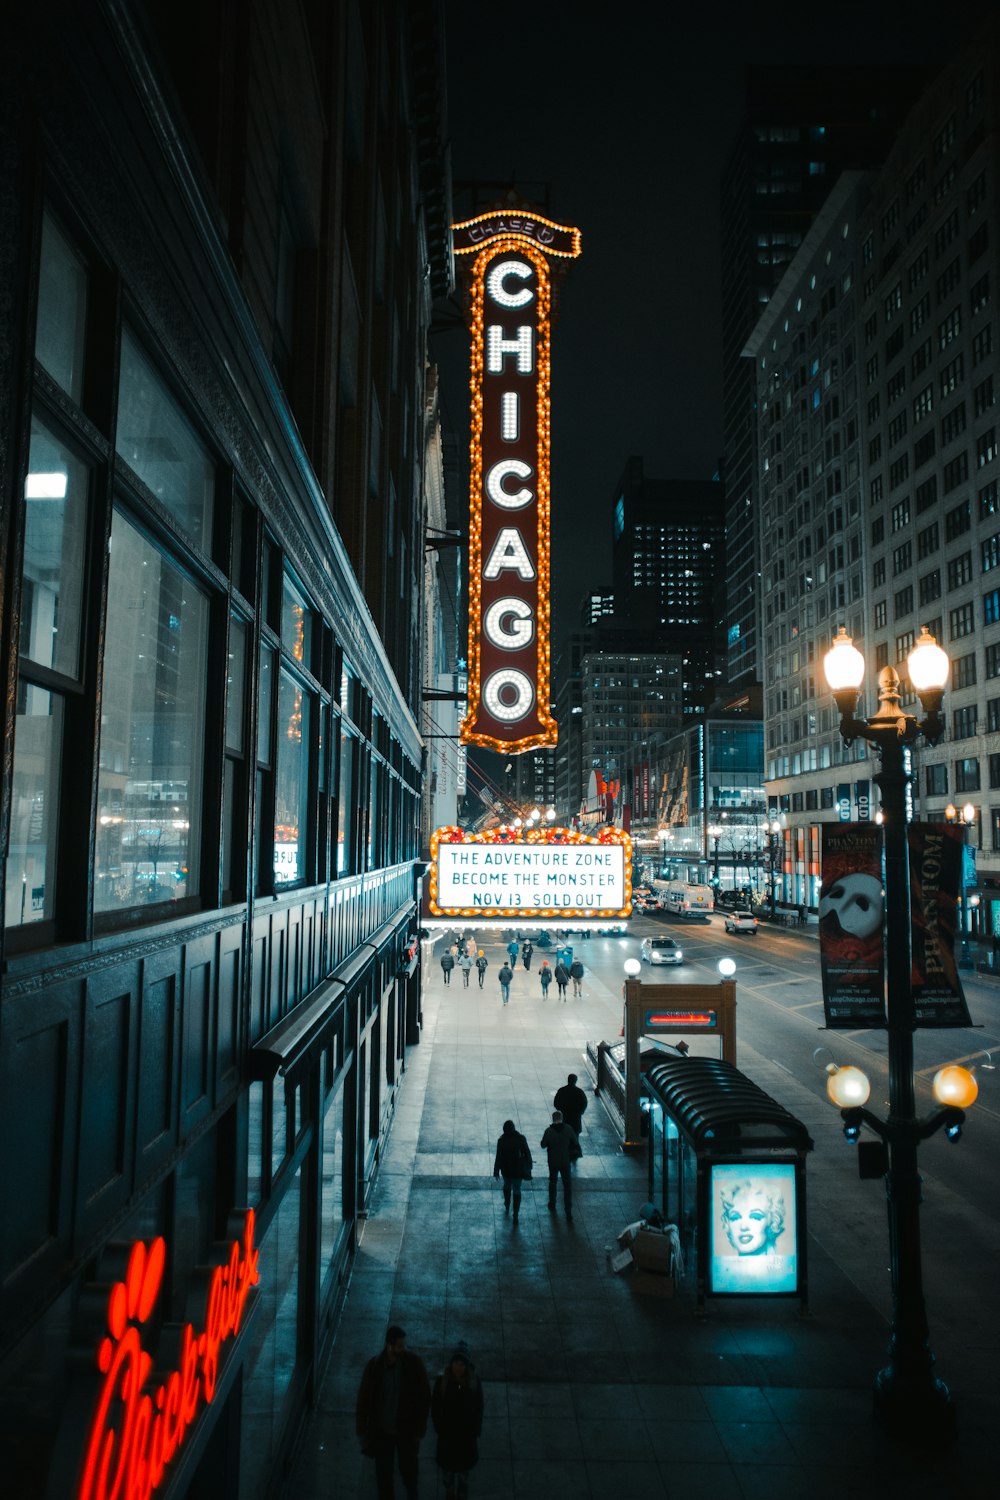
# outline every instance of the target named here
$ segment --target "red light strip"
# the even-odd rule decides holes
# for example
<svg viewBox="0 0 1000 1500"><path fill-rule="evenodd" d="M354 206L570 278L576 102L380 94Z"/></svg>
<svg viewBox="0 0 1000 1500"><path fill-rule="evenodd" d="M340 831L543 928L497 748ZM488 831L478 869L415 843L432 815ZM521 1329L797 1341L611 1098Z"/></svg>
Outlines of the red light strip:
<svg viewBox="0 0 1000 1500"><path fill-rule="evenodd" d="M706 1012L702 1013L692 1012L672 1011L670 1012L650 1012L646 1014L644 1025L649 1026L661 1025L666 1026L704 1027L717 1025L717 1012Z"/></svg>

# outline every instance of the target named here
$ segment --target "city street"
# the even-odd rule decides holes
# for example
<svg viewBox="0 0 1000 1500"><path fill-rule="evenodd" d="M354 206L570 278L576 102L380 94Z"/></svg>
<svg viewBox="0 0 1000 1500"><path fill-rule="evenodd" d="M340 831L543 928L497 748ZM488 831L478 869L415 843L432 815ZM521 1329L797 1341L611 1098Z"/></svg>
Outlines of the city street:
<svg viewBox="0 0 1000 1500"><path fill-rule="evenodd" d="M557 1027L582 1051L587 1041L615 1039L621 1026L621 990L625 959L638 956L643 936L669 935L682 944L686 962L680 967L642 967L642 984L716 983L720 958L736 962L738 1067L807 1123L817 1147L811 1160L824 1159L825 1202L811 1192L810 1219L830 1250L874 1304L889 1314L887 1227L881 1181L859 1180L855 1150L843 1139L838 1111L827 1101L825 1065L831 1061L863 1067L873 1084L869 1108L884 1117L888 1110L886 1035L883 1031L829 1031L824 1028L816 925L786 931L761 921L755 936L726 935L721 913L704 922L691 922L659 914L633 918L626 938L568 936L567 940L587 970L582 999L559 1005L554 984L544 1004L536 974L545 951L536 946L529 975L518 961L511 990L510 1020L519 1032L551 1038ZM956 1060L976 1069L980 1092L959 1141L951 1143L941 1131L919 1148L924 1197L921 1228L926 1263L954 1267L953 1280L927 1274L925 1282L932 1346L938 1354L952 1333L959 1348L970 1315L985 1329L1000 1320L1000 1292L993 1277L974 1287L975 1268L989 1265L994 1255L1000 1207L995 1194L982 1191L1000 1151L1000 1076L993 1066L1000 1054L1000 982L967 972L963 977L974 1029L916 1031L914 1042L918 1111L925 1116L935 1107L930 1085L937 1068ZM508 928L477 934L490 963L482 998L500 1009L497 979ZM693 1051L716 1052L715 1039L689 1038ZM444 946L438 941L433 965Z"/></svg>

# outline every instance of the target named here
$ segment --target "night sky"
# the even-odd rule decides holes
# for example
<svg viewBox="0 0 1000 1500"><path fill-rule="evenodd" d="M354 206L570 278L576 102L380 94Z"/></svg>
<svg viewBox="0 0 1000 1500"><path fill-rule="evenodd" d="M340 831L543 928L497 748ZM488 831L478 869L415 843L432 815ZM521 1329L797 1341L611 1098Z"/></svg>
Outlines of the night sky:
<svg viewBox="0 0 1000 1500"><path fill-rule="evenodd" d="M584 254L566 272L552 341L553 647L578 623L579 601L590 587L610 580L611 508L615 487L629 454L642 454L651 478L710 478L719 468L722 442L718 184L741 120L744 68L755 63L925 63L944 59L942 16L950 18L956 38L968 32L982 6L846 5L827 8L824 21L802 6L546 3L521 7L446 0L453 180L548 185L550 218L580 227ZM458 327L435 337L432 353L442 367L443 421L459 433L464 471L468 420L467 333ZM472 212L458 193L456 216Z"/></svg>

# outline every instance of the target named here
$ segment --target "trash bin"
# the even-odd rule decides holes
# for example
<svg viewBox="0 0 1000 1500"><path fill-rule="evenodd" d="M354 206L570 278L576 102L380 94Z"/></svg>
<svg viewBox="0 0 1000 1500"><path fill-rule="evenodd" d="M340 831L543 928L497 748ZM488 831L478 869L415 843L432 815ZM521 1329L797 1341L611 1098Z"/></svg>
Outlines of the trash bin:
<svg viewBox="0 0 1000 1500"><path fill-rule="evenodd" d="M564 946L556 949L556 962L562 962L568 970L573 960L573 948L570 946Z"/></svg>

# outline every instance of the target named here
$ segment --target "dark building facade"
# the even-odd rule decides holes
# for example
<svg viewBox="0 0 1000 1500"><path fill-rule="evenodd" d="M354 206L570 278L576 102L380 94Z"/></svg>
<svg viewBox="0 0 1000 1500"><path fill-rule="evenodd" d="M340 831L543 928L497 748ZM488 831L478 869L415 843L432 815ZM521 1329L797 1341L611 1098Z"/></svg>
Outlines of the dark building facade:
<svg viewBox="0 0 1000 1500"><path fill-rule="evenodd" d="M0 1031L0 1131L6 1147L0 1275L0 1445L18 1497L92 1495L106 1436L112 1463L154 1460L156 1495L263 1497L274 1493L325 1356L410 1045L419 1040L418 882L425 445L428 441L426 339L433 297L447 295L451 278L441 15L432 4L108 4L41 4L10 20L0 70L0 475L4 705L0 850L4 907ZM122 1414L139 1381L150 1398L134 1426Z"/></svg>
<svg viewBox="0 0 1000 1500"><path fill-rule="evenodd" d="M769 66L748 69L745 120L723 175L721 197L724 477L726 496L727 601L725 678L734 683L759 677L760 559L757 544L758 462L752 370L742 356L747 340L841 170L872 165L880 161L892 142L894 131L928 74L926 69Z"/></svg>
<svg viewBox="0 0 1000 1500"><path fill-rule="evenodd" d="M643 636L644 650L679 656L683 661L683 712L699 712L714 694L719 652L715 600L717 579L723 567L724 501L719 481L678 481L647 478L642 457L631 457L628 462L613 497L613 560L615 620L620 626Z"/></svg>

